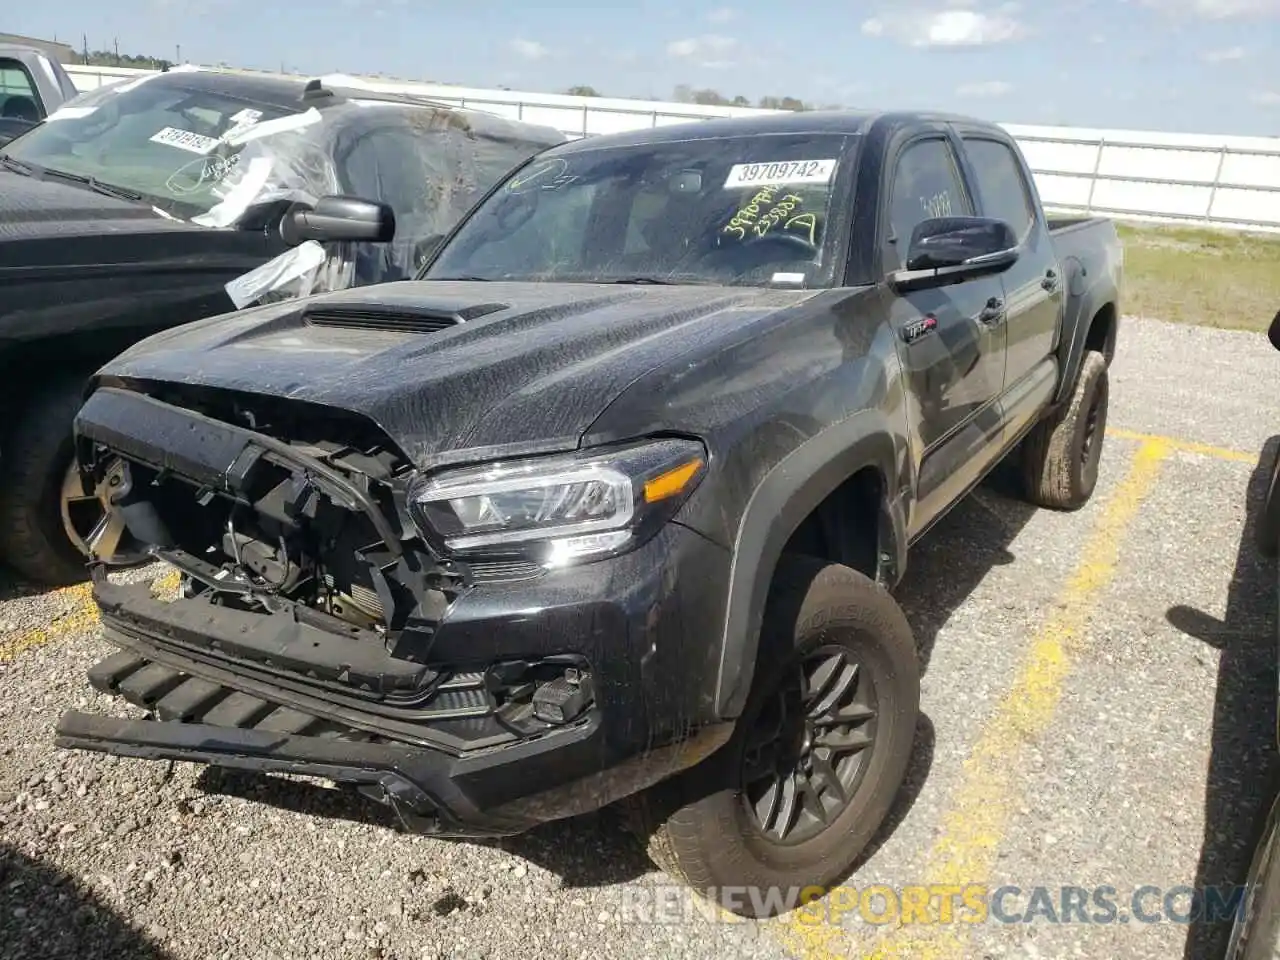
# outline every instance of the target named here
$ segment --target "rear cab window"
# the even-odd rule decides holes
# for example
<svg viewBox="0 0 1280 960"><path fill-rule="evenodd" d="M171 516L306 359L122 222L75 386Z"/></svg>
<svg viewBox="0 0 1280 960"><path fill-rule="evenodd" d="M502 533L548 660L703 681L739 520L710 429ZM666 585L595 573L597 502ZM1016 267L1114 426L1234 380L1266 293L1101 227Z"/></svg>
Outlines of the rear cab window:
<svg viewBox="0 0 1280 960"><path fill-rule="evenodd" d="M1004 220L1012 227L1020 242L1024 239L1035 222L1034 209L1022 167L1009 146L997 140L975 136L965 136L964 148L970 160L983 209L984 215Z"/></svg>
<svg viewBox="0 0 1280 960"><path fill-rule="evenodd" d="M26 67L20 62L11 58L0 58L0 118L25 120L34 122L42 118L41 101Z"/></svg>

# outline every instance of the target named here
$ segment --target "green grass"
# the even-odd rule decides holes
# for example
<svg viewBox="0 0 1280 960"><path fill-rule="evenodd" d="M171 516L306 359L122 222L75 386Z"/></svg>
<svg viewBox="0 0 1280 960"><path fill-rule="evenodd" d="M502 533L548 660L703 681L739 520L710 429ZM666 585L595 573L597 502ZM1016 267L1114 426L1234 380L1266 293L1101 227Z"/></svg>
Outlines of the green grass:
<svg viewBox="0 0 1280 960"><path fill-rule="evenodd" d="M1231 329L1265 331L1280 309L1280 235L1185 227L1120 223L1117 228L1125 248L1125 278L1121 309L1124 314Z"/></svg>

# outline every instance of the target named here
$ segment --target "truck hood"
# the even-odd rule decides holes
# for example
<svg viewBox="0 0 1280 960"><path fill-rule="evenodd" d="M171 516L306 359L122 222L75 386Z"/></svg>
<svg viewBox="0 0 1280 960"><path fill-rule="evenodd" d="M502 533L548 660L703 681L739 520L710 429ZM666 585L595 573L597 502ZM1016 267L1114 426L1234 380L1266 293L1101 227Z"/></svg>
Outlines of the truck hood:
<svg viewBox="0 0 1280 960"><path fill-rule="evenodd" d="M196 386L298 400L354 412L376 423L420 469L463 460L570 449L610 402L641 377L663 365L675 366L689 351L713 349L718 338L741 335L742 328L816 296L821 292L702 286L624 286L608 284L403 281L266 306L201 321L155 335L123 353L99 372L98 381L137 381Z"/></svg>
<svg viewBox="0 0 1280 960"><path fill-rule="evenodd" d="M206 228L164 216L143 203L122 200L59 181L45 180L0 169L0 354L11 343L95 330L125 329L149 332L169 324L174 316L201 317L233 309L223 285L269 259L264 234Z"/></svg>
<svg viewBox="0 0 1280 960"><path fill-rule="evenodd" d="M0 279L6 281L26 279L38 268L40 280L62 279L49 276L49 270L90 265L137 263L156 259L157 252L181 254L185 249L201 244L211 230L166 216L145 203L119 199L61 181L40 179L0 169Z"/></svg>
<svg viewBox="0 0 1280 960"><path fill-rule="evenodd" d="M128 231L130 225L141 224L144 230L156 221L175 223L145 204L119 199L58 180L44 180L0 168L0 240L52 232L67 234L102 231L105 222L112 222Z"/></svg>

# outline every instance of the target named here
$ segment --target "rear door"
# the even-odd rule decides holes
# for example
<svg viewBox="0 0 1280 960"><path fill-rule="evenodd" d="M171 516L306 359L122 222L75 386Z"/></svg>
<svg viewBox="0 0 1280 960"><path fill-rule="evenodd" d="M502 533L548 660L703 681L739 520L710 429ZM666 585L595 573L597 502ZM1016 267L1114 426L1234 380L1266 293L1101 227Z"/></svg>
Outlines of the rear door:
<svg viewBox="0 0 1280 960"><path fill-rule="evenodd" d="M1011 146L992 130L959 128L971 183L975 186L982 215L1006 220L1013 228L1024 250L1018 261L1001 276L1007 321L1007 347L1004 389L1020 394L1024 383L1055 350L1064 289L1047 224L1035 214L1038 205L1024 166Z"/></svg>
<svg viewBox="0 0 1280 960"><path fill-rule="evenodd" d="M917 492L920 510L911 527L920 528L971 484L974 465L986 463L981 453L998 439L1003 424L998 402L1004 379L1005 330L998 309L1003 290L998 277L982 277L953 285L892 295L889 320L898 336L899 353L908 382L913 452L918 467ZM888 181L881 191L887 205L879 220L889 230L882 243L882 268L885 275L902 267L914 226L931 217L973 215L975 206L961 173L955 141L941 126L907 141L887 159Z"/></svg>

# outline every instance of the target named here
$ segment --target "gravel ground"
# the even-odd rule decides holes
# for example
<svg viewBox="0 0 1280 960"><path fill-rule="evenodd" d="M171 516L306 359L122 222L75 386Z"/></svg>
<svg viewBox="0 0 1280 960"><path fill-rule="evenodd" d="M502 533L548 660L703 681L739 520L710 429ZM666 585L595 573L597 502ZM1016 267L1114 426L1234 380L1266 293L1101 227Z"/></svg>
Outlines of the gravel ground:
<svg viewBox="0 0 1280 960"><path fill-rule="evenodd" d="M1276 761L1270 745L1275 725L1274 568L1254 555L1244 534L1262 491L1253 460L1280 426L1280 394L1271 388L1280 359L1261 336L1128 320L1113 373L1110 428L1098 495L1084 511L1067 515L1027 509L987 484L956 509L916 551L900 595L926 659L922 717L912 773L890 824L850 883L900 886L933 881L947 837L965 837L964 817L987 810L986 832L955 849L971 880L991 885L1115 887L1122 903L1134 887L1239 882ZM656 902L668 883L632 845L609 810L495 845L431 840L402 833L378 806L299 780L253 778L55 750L51 730L64 708L130 712L88 688L84 671L108 651L80 592L31 593L0 575L0 957L240 958L629 957L747 958L858 956L899 932L858 922L804 929L793 921L723 922L679 891ZM965 928L955 956L1211 957L1224 928L1166 921L1152 924L984 924ZM1039 721L1002 736L1021 663L1057 640L1048 622L1058 611L1083 610L1050 680L1056 698ZM1144 433L1242 451L1236 458L1174 445L1128 519L1114 521L1106 504L1124 494ZM1086 554L1102 544L1107 578L1087 597L1067 585ZM973 783L991 743L999 746L991 784ZM638 922L636 910L657 902L669 922Z"/></svg>

